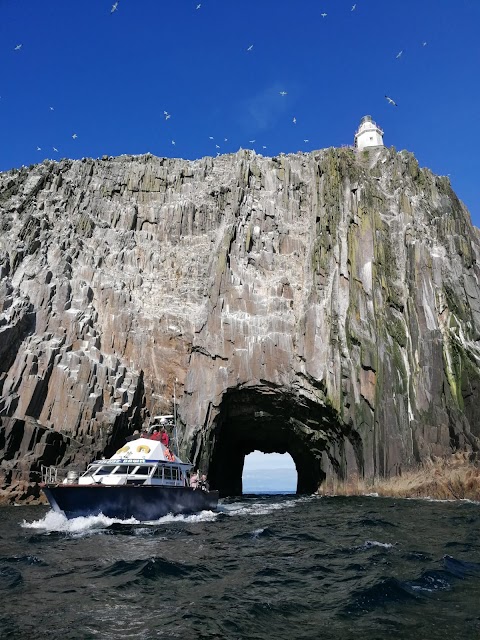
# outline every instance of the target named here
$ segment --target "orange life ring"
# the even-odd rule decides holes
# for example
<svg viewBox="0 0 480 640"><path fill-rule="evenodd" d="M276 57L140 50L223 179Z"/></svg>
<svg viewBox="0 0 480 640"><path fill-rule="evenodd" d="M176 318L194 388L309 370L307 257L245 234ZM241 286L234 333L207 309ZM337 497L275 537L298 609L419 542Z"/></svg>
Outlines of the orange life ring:
<svg viewBox="0 0 480 640"><path fill-rule="evenodd" d="M167 448L165 448L165 458L170 461L175 461L175 457L171 451Z"/></svg>
<svg viewBox="0 0 480 640"><path fill-rule="evenodd" d="M127 445L125 446L124 446L118 450L117 450L116 454L120 454L129 451L129 446Z"/></svg>
<svg viewBox="0 0 480 640"><path fill-rule="evenodd" d="M150 447L149 447L145 445L139 445L138 447L137 445L136 451L140 453L143 452L147 454L150 453Z"/></svg>

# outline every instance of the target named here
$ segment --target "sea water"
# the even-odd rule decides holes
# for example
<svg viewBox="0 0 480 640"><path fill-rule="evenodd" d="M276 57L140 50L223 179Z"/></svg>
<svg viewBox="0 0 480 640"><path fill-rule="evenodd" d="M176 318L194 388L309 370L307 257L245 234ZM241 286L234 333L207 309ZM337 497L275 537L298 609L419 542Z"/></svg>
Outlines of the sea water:
<svg viewBox="0 0 480 640"><path fill-rule="evenodd" d="M151 638L212 639L394 639L480 639L480 504L362 497L339 497L259 495L221 501L219 509L190 516L167 516L151 523L113 520L102 516L69 520L45 507L0 508L0 639L147 639Z"/></svg>

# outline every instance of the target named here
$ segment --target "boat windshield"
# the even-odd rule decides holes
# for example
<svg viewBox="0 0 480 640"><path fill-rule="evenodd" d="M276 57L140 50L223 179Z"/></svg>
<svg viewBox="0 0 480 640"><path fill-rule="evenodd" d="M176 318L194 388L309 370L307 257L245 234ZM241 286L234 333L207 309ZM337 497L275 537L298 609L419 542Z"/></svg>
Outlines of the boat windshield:
<svg viewBox="0 0 480 640"><path fill-rule="evenodd" d="M91 472L96 475L108 475L113 471L114 467L112 466L102 466L98 468L92 468Z"/></svg>
<svg viewBox="0 0 480 640"><path fill-rule="evenodd" d="M133 473L136 475L149 475L152 469L152 467L148 466L139 466L137 470Z"/></svg>
<svg viewBox="0 0 480 640"><path fill-rule="evenodd" d="M120 465L112 472L115 474L132 474L134 471L137 465Z"/></svg>

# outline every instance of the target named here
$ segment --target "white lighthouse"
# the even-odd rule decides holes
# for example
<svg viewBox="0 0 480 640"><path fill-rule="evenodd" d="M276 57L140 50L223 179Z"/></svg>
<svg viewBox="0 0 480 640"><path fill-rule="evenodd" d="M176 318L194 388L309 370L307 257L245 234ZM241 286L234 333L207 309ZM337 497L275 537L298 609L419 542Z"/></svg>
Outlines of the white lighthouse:
<svg viewBox="0 0 480 640"><path fill-rule="evenodd" d="M354 143L355 148L360 150L368 147L383 146L383 131L372 119L370 115L367 115L362 118L358 129L355 134Z"/></svg>

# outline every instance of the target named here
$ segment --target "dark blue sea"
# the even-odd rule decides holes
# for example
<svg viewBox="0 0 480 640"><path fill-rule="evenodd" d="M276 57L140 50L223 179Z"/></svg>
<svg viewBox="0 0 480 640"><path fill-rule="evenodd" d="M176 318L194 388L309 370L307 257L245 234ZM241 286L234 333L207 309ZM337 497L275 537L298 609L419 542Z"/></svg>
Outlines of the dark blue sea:
<svg viewBox="0 0 480 640"><path fill-rule="evenodd" d="M203 512L191 517L169 516L152 523L114 521L101 517L67 520L45 507L12 507L0 509L0 639L103 640L168 638L208 640L219 639L381 640L385 639L466 640L480 639L480 504L362 497L341 498L259 495L221 502L218 512Z"/></svg>

